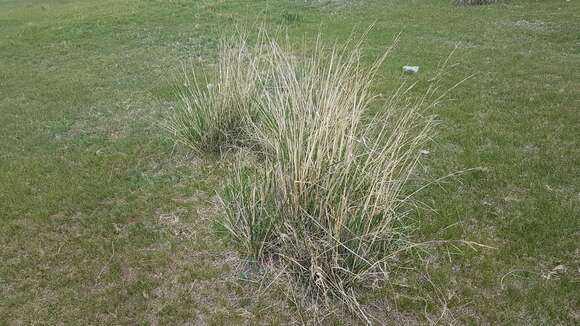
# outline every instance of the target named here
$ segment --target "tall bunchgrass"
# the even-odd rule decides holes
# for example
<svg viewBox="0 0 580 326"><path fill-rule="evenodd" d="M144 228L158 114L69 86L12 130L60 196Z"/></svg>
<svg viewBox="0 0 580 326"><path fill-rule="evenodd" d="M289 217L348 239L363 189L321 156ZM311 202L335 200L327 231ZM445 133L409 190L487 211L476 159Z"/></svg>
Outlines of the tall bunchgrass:
<svg viewBox="0 0 580 326"><path fill-rule="evenodd" d="M261 267L275 268L288 284L299 284L310 299L325 303L338 299L363 320L369 321L367 312L359 304L362 289L379 284L388 284L390 272L401 265L400 256L414 246L410 240L408 213L414 206L415 172L421 152L433 133L433 119L425 112L434 102L429 100L432 88L423 97L412 99L407 93L412 87L401 86L372 113L370 107L379 101L370 89L388 51L369 66L361 64L360 43L350 43L342 47L323 48L319 39L311 55L302 56L292 52L288 44L281 45L263 32L254 46L249 46L246 38L222 43L215 73L202 82L192 73L186 73L179 91L180 100L166 126L177 140L200 154L219 153L232 148L245 148L246 159L235 161L236 168L220 195L225 214L219 221L229 240Z"/></svg>
<svg viewBox="0 0 580 326"><path fill-rule="evenodd" d="M246 119L251 115L252 107L259 90L257 86L256 61L259 57L248 45L245 37L239 36L221 41L215 70L209 74L200 74L194 70L192 66L183 65L177 82L176 90L179 100L163 125L171 134L176 141L190 147L197 155L219 154L243 143L246 138L244 134Z"/></svg>
<svg viewBox="0 0 580 326"><path fill-rule="evenodd" d="M397 89L376 114L369 113L369 106L375 98L371 91L372 82L386 56L381 56L370 68L361 64L359 47L355 45L325 49L319 43L312 55L306 58L297 56L271 39L259 45L265 55L260 67L261 73L257 74L261 88L255 102L255 118L247 120L246 130L259 150L257 163L238 168L221 196L226 212L222 224L232 240L258 263L276 267L293 280L303 285L309 295L324 302L336 297L364 320L368 316L358 303L360 290L370 285L387 281L389 272L401 254L410 248L407 214L413 203L413 197L408 185L420 157L420 151L432 135L433 120L424 114L428 105L427 96L414 101L407 100L406 88Z"/></svg>

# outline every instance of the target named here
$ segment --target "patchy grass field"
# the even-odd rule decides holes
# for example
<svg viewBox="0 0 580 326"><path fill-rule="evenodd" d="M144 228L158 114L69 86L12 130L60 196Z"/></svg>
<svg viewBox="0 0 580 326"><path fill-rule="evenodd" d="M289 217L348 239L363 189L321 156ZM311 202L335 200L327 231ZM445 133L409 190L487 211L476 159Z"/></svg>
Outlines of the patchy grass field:
<svg viewBox="0 0 580 326"><path fill-rule="evenodd" d="M374 22L364 47L370 57L381 52L400 31L400 45L382 69L375 89L387 95L404 79L419 81L419 88L434 75L438 65L459 42L447 80L449 86L467 76L475 76L454 91L437 112L442 125L423 169L434 177L469 168L480 169L426 190L420 197L433 209L420 211L415 219L420 239L465 239L499 248L447 256L428 264L434 286L432 303L446 308L444 322L502 324L576 324L580 322L580 67L580 3L576 1L500 1L495 6L455 7L451 1L387 0L340 1L106 0L0 0L0 324L221 324L244 323L283 324L297 320L299 314L281 296L239 279L239 258L221 243L209 227L217 214L213 197L223 178L225 163L197 160L181 147L175 147L155 124L175 99L169 77L182 60L194 60L200 67L213 62L219 36L232 31L232 26L262 23L271 28L287 28L292 41L312 40L319 29L329 41L346 39L353 30L363 31ZM438 316L425 314L422 300L401 299L396 315L385 312L393 322L425 323ZM400 75L403 63L422 66L417 76Z"/></svg>

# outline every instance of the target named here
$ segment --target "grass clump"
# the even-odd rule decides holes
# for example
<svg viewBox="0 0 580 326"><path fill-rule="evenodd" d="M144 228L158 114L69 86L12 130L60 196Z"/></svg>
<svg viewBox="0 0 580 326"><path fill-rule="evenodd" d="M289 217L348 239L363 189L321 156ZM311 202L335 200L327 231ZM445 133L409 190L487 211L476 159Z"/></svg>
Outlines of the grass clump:
<svg viewBox="0 0 580 326"><path fill-rule="evenodd" d="M257 93L257 76L253 68L258 57L252 54L245 38L240 36L235 38L236 42L225 40L221 42L215 72L209 76L204 74L202 80L191 67L183 66L181 75L177 84L178 102L163 125L170 133L176 141L190 147L197 155L220 154L243 143L245 137L243 132L246 119L251 116L254 98Z"/></svg>
<svg viewBox="0 0 580 326"><path fill-rule="evenodd" d="M318 302L328 302L337 299L363 320L369 321L367 314L358 302L363 289L388 282L389 273L400 264L401 254L414 247L409 238L408 212L414 205L410 184L423 149L432 134L433 120L423 112L433 103L428 101L431 91L413 102L407 94L412 87L396 89L393 96L385 101L377 113L371 114L369 107L376 98L371 91L373 80L389 51L387 51L368 68L360 63L360 44L349 43L342 47L324 48L319 40L312 54L307 57L295 55L289 48L262 33L256 46L249 47L244 36L234 43L223 42L213 87L200 84L192 73L179 93L181 101L168 124L170 130L177 140L189 146L199 154L220 153L225 149L245 146L253 160L236 160L236 169L220 195L225 213L220 222L228 238L247 256L260 265L280 271L288 283L299 284L308 297Z"/></svg>
<svg viewBox="0 0 580 326"><path fill-rule="evenodd" d="M401 87L376 115L370 115L369 106L374 97L370 90L373 79L386 55L378 59L372 67L366 68L360 64L359 46L325 49L320 44L309 58L297 57L272 40L260 46L266 53L260 77L261 90L256 100L256 119L250 120L246 127L260 150L258 162L237 169L222 195L226 213L222 223L228 234L244 252L260 264L274 267L305 288L308 295L323 302L338 298L362 319L367 320L367 315L358 302L360 289L388 280L388 274L397 258L410 247L407 214L413 203L408 187L423 148L432 133L433 120L422 113L428 105L426 97L414 102L405 100L405 89Z"/></svg>

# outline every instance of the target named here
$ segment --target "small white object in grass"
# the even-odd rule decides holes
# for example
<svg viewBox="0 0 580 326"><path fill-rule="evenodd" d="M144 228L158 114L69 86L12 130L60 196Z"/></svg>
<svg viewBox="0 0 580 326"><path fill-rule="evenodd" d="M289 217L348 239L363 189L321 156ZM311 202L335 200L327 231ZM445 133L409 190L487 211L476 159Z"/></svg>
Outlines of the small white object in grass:
<svg viewBox="0 0 580 326"><path fill-rule="evenodd" d="M420 154L426 155L430 154L430 151L426 150L420 150Z"/></svg>
<svg viewBox="0 0 580 326"><path fill-rule="evenodd" d="M410 66L407 65L403 66L403 71L407 73L411 73L413 74L418 72L419 70L419 66Z"/></svg>

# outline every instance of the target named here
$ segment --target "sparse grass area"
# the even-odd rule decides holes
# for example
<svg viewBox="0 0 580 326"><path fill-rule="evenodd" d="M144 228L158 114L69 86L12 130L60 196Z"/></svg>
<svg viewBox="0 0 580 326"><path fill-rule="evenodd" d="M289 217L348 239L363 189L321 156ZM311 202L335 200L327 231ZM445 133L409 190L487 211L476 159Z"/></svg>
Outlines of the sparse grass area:
<svg viewBox="0 0 580 326"><path fill-rule="evenodd" d="M579 97L580 56L578 38L580 6L577 1L503 1L489 6L459 7L448 1L233 1L157 1L153 0L95 1L72 0L66 1L0 0L0 261L0 324L81 324L92 323L113 324L246 323L285 324L298 316L277 296L238 279L237 259L207 228L216 215L213 196L223 179L224 167L211 159L201 162L187 155L187 149L175 148L150 121L160 119L162 109L177 103L169 76L182 60L192 59L202 67L215 61L219 37L236 24L262 22L271 28L287 27L291 43L312 42L320 29L327 40L346 40L352 31L376 22L365 46L370 58L378 55L397 33L402 32L400 47L380 71L372 88L385 95L403 80L417 81L419 92L457 42L462 42L453 60L457 65L446 79L451 84L473 73L474 77L451 94L454 99L435 112L442 123L423 172L435 176L475 167L483 168L423 192L420 199L434 209L415 215L418 235L426 239L467 239L495 246L498 250L470 252L430 261L428 268L436 289L430 301L436 306L446 305L445 321L474 324L578 324L580 197L580 128ZM391 320L411 323L437 319L440 309L425 307L422 300L411 297L402 300ZM403 64L421 65L420 74L412 76L399 75ZM404 286L431 287L429 282L412 283Z"/></svg>

